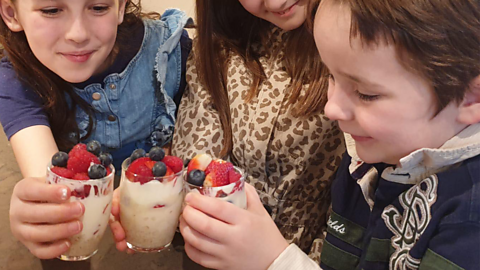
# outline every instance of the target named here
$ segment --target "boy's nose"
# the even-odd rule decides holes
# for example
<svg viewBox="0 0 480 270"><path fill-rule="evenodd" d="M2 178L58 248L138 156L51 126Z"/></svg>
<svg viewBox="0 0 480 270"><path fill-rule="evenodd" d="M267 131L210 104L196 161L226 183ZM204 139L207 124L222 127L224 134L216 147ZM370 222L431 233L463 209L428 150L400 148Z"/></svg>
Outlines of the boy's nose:
<svg viewBox="0 0 480 270"><path fill-rule="evenodd" d="M340 89L335 89L335 86L330 85L328 89L328 100L325 106L325 114L329 119L339 121L348 121L353 120L353 113L350 107L350 101L345 93Z"/></svg>
<svg viewBox="0 0 480 270"><path fill-rule="evenodd" d="M76 43L82 43L88 40L89 36L89 32L86 25L87 22L83 19L83 18L79 17L73 20L70 26L67 31L66 35L66 39L72 41Z"/></svg>
<svg viewBox="0 0 480 270"><path fill-rule="evenodd" d="M272 11L279 12L284 10L290 6L288 4L289 0L264 0L264 4L267 10Z"/></svg>

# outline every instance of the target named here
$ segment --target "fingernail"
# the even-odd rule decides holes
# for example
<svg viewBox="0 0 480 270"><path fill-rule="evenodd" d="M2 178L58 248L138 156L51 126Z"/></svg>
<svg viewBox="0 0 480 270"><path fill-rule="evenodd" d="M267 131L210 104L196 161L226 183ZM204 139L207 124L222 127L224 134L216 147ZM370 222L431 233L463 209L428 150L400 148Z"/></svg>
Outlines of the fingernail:
<svg viewBox="0 0 480 270"><path fill-rule="evenodd" d="M80 231L80 222L78 221L77 221L70 223L68 226L68 230L73 233L76 233Z"/></svg>
<svg viewBox="0 0 480 270"><path fill-rule="evenodd" d="M69 241L65 241L64 244L67 248L68 250L71 246L71 245Z"/></svg>
<svg viewBox="0 0 480 270"><path fill-rule="evenodd" d="M83 208L81 204L77 202L75 208L74 206L73 214L76 216L81 216L83 211Z"/></svg>
<svg viewBox="0 0 480 270"><path fill-rule="evenodd" d="M191 201L191 196L193 196L189 193L188 193L185 198L185 202L187 202L187 203Z"/></svg>
<svg viewBox="0 0 480 270"><path fill-rule="evenodd" d="M61 195L61 200L66 200L68 196L68 190L66 188L62 188L60 191Z"/></svg>

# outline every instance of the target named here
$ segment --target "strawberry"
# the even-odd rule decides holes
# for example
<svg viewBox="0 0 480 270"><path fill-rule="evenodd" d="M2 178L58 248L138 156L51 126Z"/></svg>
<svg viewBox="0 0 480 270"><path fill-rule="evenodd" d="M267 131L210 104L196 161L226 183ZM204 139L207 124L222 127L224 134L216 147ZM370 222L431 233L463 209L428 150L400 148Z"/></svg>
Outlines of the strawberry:
<svg viewBox="0 0 480 270"><path fill-rule="evenodd" d="M136 174L139 167L145 165L148 161L152 161L149 158L145 157L141 158L139 158L132 162L129 166L126 172L126 173L127 178L134 182L136 180L132 177Z"/></svg>
<svg viewBox="0 0 480 270"><path fill-rule="evenodd" d="M73 171L66 168L60 167L55 167L55 166L51 168L51 171L59 176L69 179L72 179L74 175L74 173Z"/></svg>
<svg viewBox="0 0 480 270"><path fill-rule="evenodd" d="M224 163L228 163L229 165L227 166L231 166L233 169L233 164L230 163L226 161L220 159L216 159L211 162L210 163L205 170L205 174L208 175L211 171L215 170L215 168L219 165Z"/></svg>
<svg viewBox="0 0 480 270"><path fill-rule="evenodd" d="M78 152L74 152L74 155L69 157L67 164L67 168L71 170L75 173L86 173L92 162L95 164L100 164L99 158L89 152L81 150L76 151Z"/></svg>
<svg viewBox="0 0 480 270"><path fill-rule="evenodd" d="M171 168L167 166L167 171L164 177L166 177L173 176L175 173Z"/></svg>
<svg viewBox="0 0 480 270"><path fill-rule="evenodd" d="M183 160L178 157L174 156L168 156L168 155L164 157L162 161L168 167L172 169L174 173L176 173L180 172L183 168Z"/></svg>
<svg viewBox="0 0 480 270"><path fill-rule="evenodd" d="M144 184L149 182L153 177L153 173L151 169L149 168L144 164L140 166L137 168L136 173L135 181L138 182L143 185Z"/></svg>
<svg viewBox="0 0 480 270"><path fill-rule="evenodd" d="M216 165L215 170L212 171L207 175L203 185L205 186L203 187L217 187L226 185L230 184L229 177L229 171L233 169L233 167L231 163L226 162L224 163L220 163Z"/></svg>
<svg viewBox="0 0 480 270"><path fill-rule="evenodd" d="M238 181L239 179L240 181L241 175L242 174L238 173L235 169L233 169L229 171L229 177L228 175L229 181L230 183L234 183Z"/></svg>
<svg viewBox="0 0 480 270"><path fill-rule="evenodd" d="M73 177L72 179L77 180L90 180L90 179L87 173L76 173Z"/></svg>
<svg viewBox="0 0 480 270"><path fill-rule="evenodd" d="M187 173L189 173L191 171L196 169L204 171L208 166L212 160L212 158L210 155L206 154L201 154L197 155L189 162L188 167Z"/></svg>

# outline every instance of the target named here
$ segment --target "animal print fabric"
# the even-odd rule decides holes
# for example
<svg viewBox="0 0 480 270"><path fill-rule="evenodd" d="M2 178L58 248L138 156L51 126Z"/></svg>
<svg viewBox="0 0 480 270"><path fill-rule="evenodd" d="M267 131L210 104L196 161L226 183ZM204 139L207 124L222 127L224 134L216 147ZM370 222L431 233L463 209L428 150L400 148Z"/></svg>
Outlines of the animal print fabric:
<svg viewBox="0 0 480 270"><path fill-rule="evenodd" d="M275 28L272 32L272 45L268 51L264 50L260 61L265 71L267 78L260 87L257 97L247 104L244 100L252 80L240 56L232 55L229 59L227 83L230 106L233 136L233 150L229 158L235 165L244 169L248 175L247 181L256 188L263 203L272 209L272 217L285 238L291 243L295 243L314 260L319 261L327 219L327 213L330 203L330 185L345 148L342 134L335 122L331 121L319 113L308 117L296 118L291 115L287 103L290 79L283 64L282 40L287 33ZM212 105L210 95L198 80L194 61L192 56L187 65L187 87L179 108L172 148L173 155L186 159L201 153L207 153L217 157L222 148L223 133L218 114Z"/></svg>

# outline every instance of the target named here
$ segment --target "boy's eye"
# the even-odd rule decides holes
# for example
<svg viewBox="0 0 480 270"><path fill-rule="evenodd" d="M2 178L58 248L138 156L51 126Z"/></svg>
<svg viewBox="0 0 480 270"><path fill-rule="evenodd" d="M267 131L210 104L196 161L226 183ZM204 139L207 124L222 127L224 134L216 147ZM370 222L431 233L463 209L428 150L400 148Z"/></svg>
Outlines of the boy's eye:
<svg viewBox="0 0 480 270"><path fill-rule="evenodd" d="M51 16L56 15L62 11L58 8L50 8L46 9L42 9L40 10L44 15Z"/></svg>
<svg viewBox="0 0 480 270"><path fill-rule="evenodd" d="M329 72L328 77L329 81L335 82L335 80L334 76L330 73Z"/></svg>
<svg viewBox="0 0 480 270"><path fill-rule="evenodd" d="M358 91L355 91L360 100L370 102L368 101L373 101L379 98L381 96L377 95L366 95L361 93L357 90Z"/></svg>
<svg viewBox="0 0 480 270"><path fill-rule="evenodd" d="M109 7L110 6L105 6L101 5L103 6L93 6L92 9L95 13L103 13L107 11L108 11Z"/></svg>

